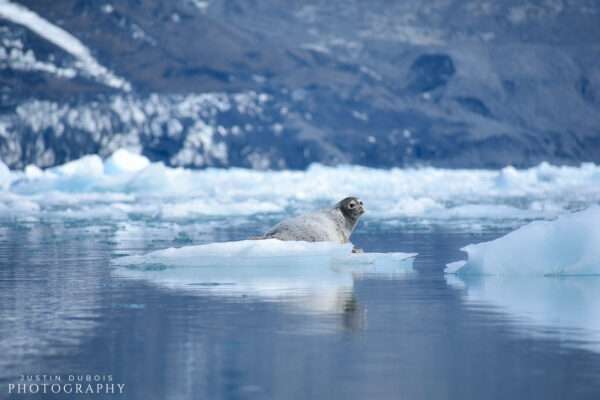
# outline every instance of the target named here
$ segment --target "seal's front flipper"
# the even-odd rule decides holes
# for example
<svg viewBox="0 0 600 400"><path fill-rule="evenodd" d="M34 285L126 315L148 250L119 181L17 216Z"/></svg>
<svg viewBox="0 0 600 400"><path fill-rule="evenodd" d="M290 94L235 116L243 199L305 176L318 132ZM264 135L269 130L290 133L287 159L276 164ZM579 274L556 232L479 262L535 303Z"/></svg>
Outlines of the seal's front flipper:
<svg viewBox="0 0 600 400"><path fill-rule="evenodd" d="M352 253L362 253L364 252L363 249L359 248L355 246L354 246L352 250Z"/></svg>

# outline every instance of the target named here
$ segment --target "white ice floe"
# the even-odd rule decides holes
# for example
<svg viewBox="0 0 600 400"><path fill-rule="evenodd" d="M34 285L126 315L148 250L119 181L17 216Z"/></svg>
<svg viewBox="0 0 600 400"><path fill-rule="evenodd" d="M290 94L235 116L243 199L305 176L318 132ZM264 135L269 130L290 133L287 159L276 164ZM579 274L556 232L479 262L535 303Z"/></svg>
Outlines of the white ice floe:
<svg viewBox="0 0 600 400"><path fill-rule="evenodd" d="M102 208L100 214L110 218L110 208L114 208L115 220L134 214L167 220L176 220L214 216L271 214L304 211L327 206L350 194L359 196L365 203L367 212L363 219L383 220L387 223L411 219L429 224L438 221L465 221L471 225L489 221L495 225L503 221L512 221L515 226L534 219L550 219L576 208L597 203L600 196L600 166L585 163L579 167L558 167L547 164L524 170L509 167L499 171L483 170L452 170L432 168L383 170L356 166L330 167L314 164L305 171L259 171L239 168L194 170L168 167L161 163L152 163L144 156L125 150L119 150L103 161L98 155L90 155L57 167L41 170L32 166L25 171L8 171L0 166L0 187L14 195L39 204L42 216L54 216L60 207L60 216L70 215L79 218L96 217L95 205ZM94 203L88 199L102 197L101 193L128 196L122 201ZM57 193L69 193L61 197L68 203L59 204ZM86 209L78 206L76 199L81 199ZM66 215L64 206L71 207Z"/></svg>
<svg viewBox="0 0 600 400"><path fill-rule="evenodd" d="M17 24L22 25L59 47L70 54L78 60L78 67L85 72L106 85L127 91L131 89L130 84L125 80L117 76L108 69L100 64L92 55L89 49L78 39L69 32L45 19L36 13L22 5L6 0L0 0L0 17Z"/></svg>
<svg viewBox="0 0 600 400"><path fill-rule="evenodd" d="M357 266L360 270L364 265L374 271L378 268L391 268L387 272L393 272L394 264L416 255L412 253L352 253L352 243L342 244L327 242L280 241L276 238L266 240L249 240L215 243L177 248L170 248L156 251L143 255L137 255L118 258L115 262L118 265L139 269L146 269L180 267L234 267L257 266L261 267L272 266L278 268L289 268L308 265L312 268Z"/></svg>
<svg viewBox="0 0 600 400"><path fill-rule="evenodd" d="M351 292L354 280L361 276L376 274L380 276L404 276L412 272L413 253L373 253L351 254L352 245L323 242L312 243L304 242L287 242L270 239L217 243L160 250L143 255L122 257L114 260L113 274L119 278L140 280L168 289L202 295L206 294L230 297L246 296L264 300L280 299L293 304L302 304L302 308L312 311L332 312L340 307L340 294Z"/></svg>
<svg viewBox="0 0 600 400"><path fill-rule="evenodd" d="M591 206L586 210L562 216L552 221L534 221L498 239L488 242L468 245L462 249L468 256L467 260L448 264L445 272L461 274L510 275L600 275L600 206Z"/></svg>
<svg viewBox="0 0 600 400"><path fill-rule="evenodd" d="M137 172L147 167L150 163L146 157L133 153L124 149L119 149L110 156L104 163L104 173L111 175L115 175L125 173Z"/></svg>

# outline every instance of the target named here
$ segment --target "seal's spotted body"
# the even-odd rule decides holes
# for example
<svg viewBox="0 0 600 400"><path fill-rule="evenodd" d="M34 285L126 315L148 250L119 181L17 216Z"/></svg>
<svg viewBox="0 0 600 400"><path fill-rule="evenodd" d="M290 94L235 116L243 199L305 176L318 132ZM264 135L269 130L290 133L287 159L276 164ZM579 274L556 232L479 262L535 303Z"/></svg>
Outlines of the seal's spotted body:
<svg viewBox="0 0 600 400"><path fill-rule="evenodd" d="M351 235L357 224L359 218L364 212L362 201L354 197L348 197L337 203L333 208L306 214L284 220L265 233L264 238L274 238L286 241L296 240L301 241L315 242L320 241L329 241L341 243L348 243Z"/></svg>

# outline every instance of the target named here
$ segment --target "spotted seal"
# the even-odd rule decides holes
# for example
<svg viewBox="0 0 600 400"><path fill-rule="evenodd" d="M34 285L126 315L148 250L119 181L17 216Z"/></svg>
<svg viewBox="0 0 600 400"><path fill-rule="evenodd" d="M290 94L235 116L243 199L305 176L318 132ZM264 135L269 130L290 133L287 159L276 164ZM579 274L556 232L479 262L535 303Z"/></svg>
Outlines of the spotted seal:
<svg viewBox="0 0 600 400"><path fill-rule="evenodd" d="M285 241L305 241L309 242L328 241L340 243L348 243L351 235L355 228L361 215L365 212L362 201L355 197L347 197L335 204L332 208L305 214L283 220L269 230L263 236L253 239L266 239L273 238ZM355 248L354 251L361 251Z"/></svg>

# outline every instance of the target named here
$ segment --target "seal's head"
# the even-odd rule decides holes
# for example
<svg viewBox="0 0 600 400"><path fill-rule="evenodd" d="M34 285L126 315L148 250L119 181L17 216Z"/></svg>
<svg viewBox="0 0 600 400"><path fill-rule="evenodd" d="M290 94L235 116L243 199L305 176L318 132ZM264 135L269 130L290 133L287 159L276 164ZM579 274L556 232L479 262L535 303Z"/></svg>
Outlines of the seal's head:
<svg viewBox="0 0 600 400"><path fill-rule="evenodd" d="M355 197L347 197L342 200L336 204L335 208L339 208L345 218L352 220L357 220L365 212L362 201Z"/></svg>

